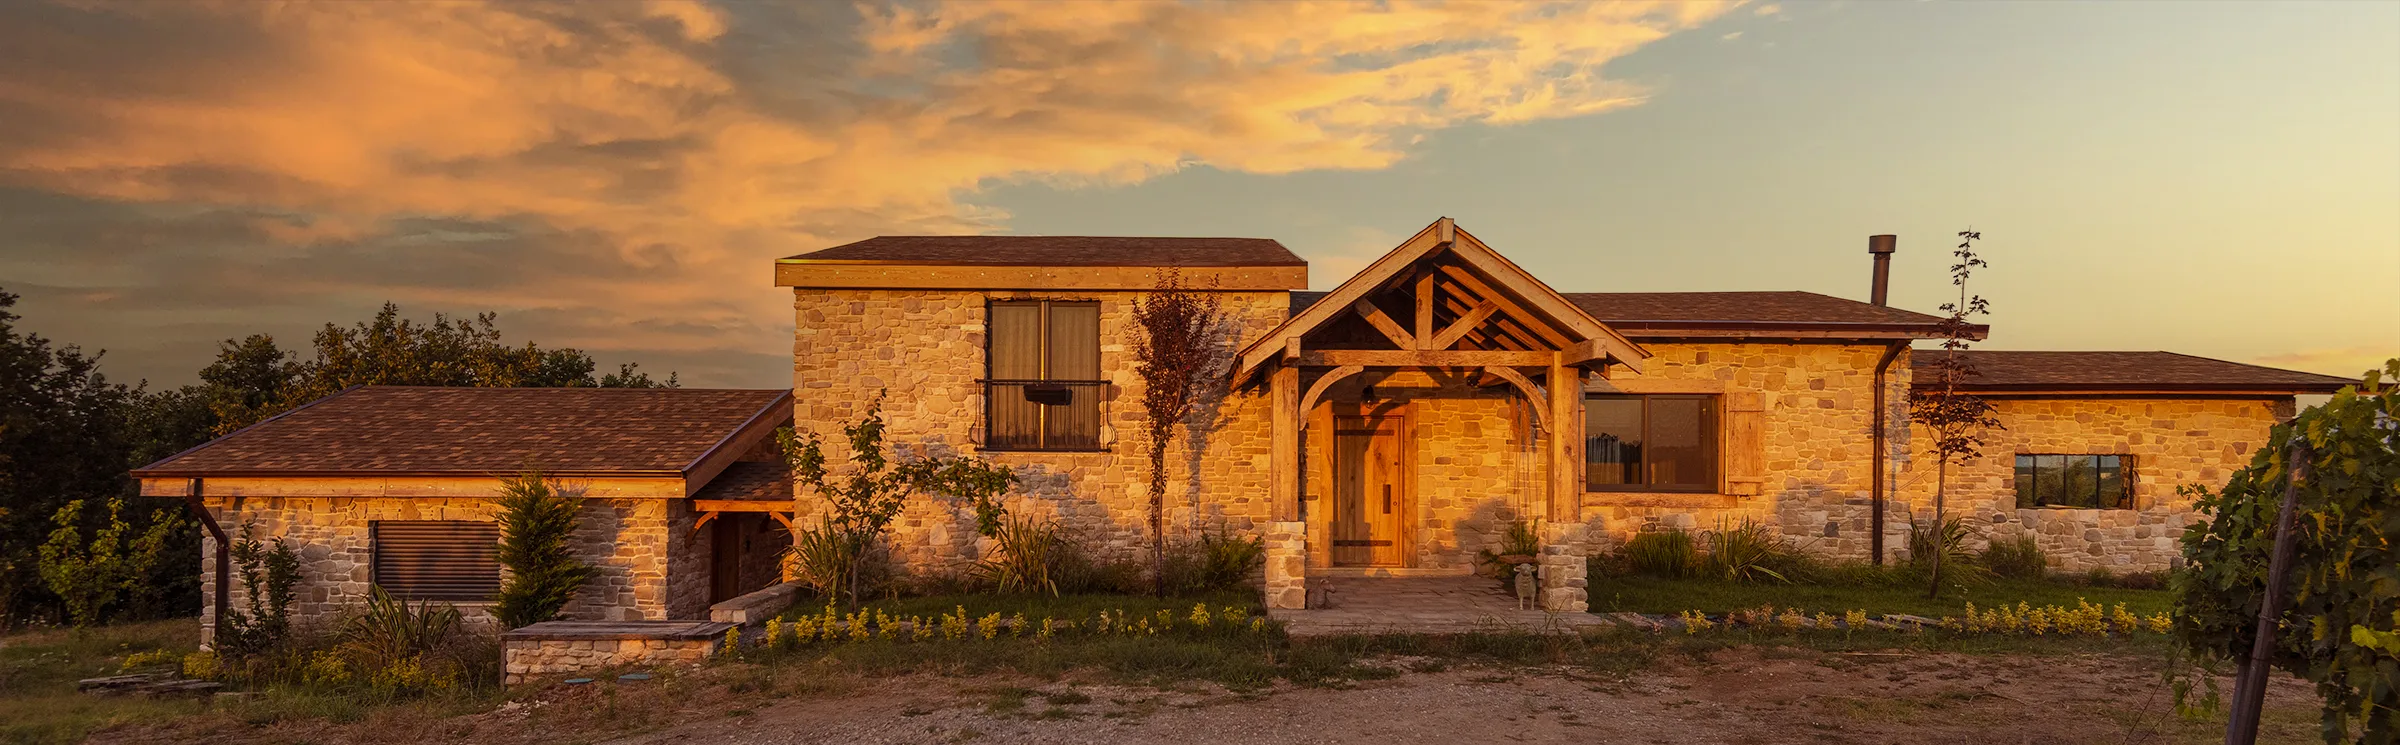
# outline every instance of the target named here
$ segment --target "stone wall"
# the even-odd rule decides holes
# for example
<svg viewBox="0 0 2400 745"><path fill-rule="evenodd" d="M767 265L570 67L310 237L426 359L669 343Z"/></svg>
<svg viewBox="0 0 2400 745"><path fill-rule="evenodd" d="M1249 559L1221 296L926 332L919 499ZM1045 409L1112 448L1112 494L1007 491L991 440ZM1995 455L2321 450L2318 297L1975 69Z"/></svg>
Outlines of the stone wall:
<svg viewBox="0 0 2400 745"><path fill-rule="evenodd" d="M2265 444L2272 424L2291 415L2291 399L2120 399L1992 398L2005 429L1987 433L1983 456L1951 470L1946 501L1951 514L1962 516L1978 537L1971 545L1978 550L1990 540L2034 536L2057 571L2080 572L2098 569L2114 572L2166 570L2180 557L2176 539L2193 518L2191 499L2176 493L2184 485L2219 486ZM2135 455L2134 509L2018 508L2014 488L2014 458L2017 453ZM1930 522L1937 473L1931 458L1922 458L1903 476L1903 492L1919 516Z"/></svg>
<svg viewBox="0 0 2400 745"><path fill-rule="evenodd" d="M619 668L693 664L707 659L722 647L723 637L706 631L732 626L723 623L703 626L701 632L666 634L564 634L553 636L512 632L503 639L503 685L517 685L548 677L570 677Z"/></svg>
<svg viewBox="0 0 2400 745"><path fill-rule="evenodd" d="M246 524L260 538L281 537L301 558L301 579L291 616L302 629L328 630L346 613L361 607L371 597L372 545L369 523L376 520L444 520L493 521L495 512L491 500L324 497L211 498L210 510L236 541ZM594 500L586 504L577 538L580 551L600 566L599 574L584 587L567 609L567 617L588 620L629 620L704 617L706 610L706 540L691 541L689 505L681 500ZM216 542L203 539L202 568L203 608L213 607ZM489 626L489 603L459 603L470 625ZM230 585L233 608L247 612L247 599L238 577ZM208 614L202 616L204 640L214 632ZM680 580L669 585L670 573Z"/></svg>
<svg viewBox="0 0 2400 745"><path fill-rule="evenodd" d="M1805 550L1830 558L1867 559L1872 549L1873 408L1875 364L1886 349L1882 345L1814 343L1692 344L1651 342L1645 345L1654 355L1639 376L1620 372L1586 386L1590 392L1711 393L1755 392L1763 396L1761 460L1765 477L1756 495L1598 492L1585 494L1582 515L1592 529L1597 550L1611 548L1639 532L1667 529L1711 530L1749 518L1768 525ZM1889 469L1903 466L1910 436L1904 419L1910 360L1905 352L1891 364L1886 383ZM1905 548L1907 532L1904 509L1896 505L1887 513L1886 546Z"/></svg>
<svg viewBox="0 0 2400 745"><path fill-rule="evenodd" d="M840 428L856 421L874 395L883 390L887 445L912 453L980 455L1015 469L1023 482L1007 506L1016 514L1060 521L1103 560L1130 560L1143 556L1148 539L1147 464L1140 430L1142 382L1134 371L1132 306L1138 292L1029 293L964 291L795 289L795 427L827 436L832 458L847 457ZM988 452L982 450L986 327L986 302L1011 298L1098 301L1101 306L1101 375L1110 382L1102 404L1104 453ZM1167 518L1171 532L1185 535L1221 528L1255 535L1270 513L1266 485L1271 427L1263 394L1229 391L1212 400L1196 420L1197 442L1179 438L1168 454ZM986 551L974 532L972 516L958 505L921 497L912 501L894 525L893 544L907 567L921 573L955 573ZM1233 324L1225 330L1229 352L1272 328L1288 313L1288 294L1281 292L1217 293ZM820 498L799 488L800 526L819 518Z"/></svg>

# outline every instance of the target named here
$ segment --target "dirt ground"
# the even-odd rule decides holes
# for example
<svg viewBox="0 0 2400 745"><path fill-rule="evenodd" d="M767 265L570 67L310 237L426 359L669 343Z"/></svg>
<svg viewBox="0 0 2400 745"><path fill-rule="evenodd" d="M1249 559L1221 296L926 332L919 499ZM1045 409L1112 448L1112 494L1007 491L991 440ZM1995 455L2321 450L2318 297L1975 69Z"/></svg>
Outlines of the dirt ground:
<svg viewBox="0 0 2400 745"><path fill-rule="evenodd" d="M1738 647L1706 656L1666 655L1627 675L1600 675L1578 668L1465 665L1410 658L1383 658L1373 663L1398 673L1386 679L1233 693L1208 683L1161 687L1106 684L1075 677L1047 681L1011 676L911 676L865 679L819 679L772 668L712 668L667 681L550 689L488 711L452 715L386 714L341 724L321 720L256 726L228 717L201 717L162 727L125 728L95 736L92 742L353 743L549 743L602 741L623 745L762 745L796 743L1330 743L1582 742L1587 743L2217 743L2223 724L2178 719L2167 688L2147 659L2116 655L2036 656L1826 652L1786 647ZM2283 677L2270 692L2264 743L2315 743L2315 699L2305 684Z"/></svg>
<svg viewBox="0 0 2400 745"><path fill-rule="evenodd" d="M2134 660L2106 657L1998 657L1831 654L1775 649L1720 652L1709 660L1667 662L1625 680L1589 678L1570 670L1449 668L1331 689L1313 688L1234 694L1207 686L1173 690L1059 683L1018 687L987 680L901 679L833 698L798 700L616 741L624 745L979 742L1002 743L1454 743L1475 741L1677 743L2214 743L2223 725L2179 720L2159 677ZM2314 742L2312 699L2305 685L2285 679L2272 698L2274 728L2261 742Z"/></svg>

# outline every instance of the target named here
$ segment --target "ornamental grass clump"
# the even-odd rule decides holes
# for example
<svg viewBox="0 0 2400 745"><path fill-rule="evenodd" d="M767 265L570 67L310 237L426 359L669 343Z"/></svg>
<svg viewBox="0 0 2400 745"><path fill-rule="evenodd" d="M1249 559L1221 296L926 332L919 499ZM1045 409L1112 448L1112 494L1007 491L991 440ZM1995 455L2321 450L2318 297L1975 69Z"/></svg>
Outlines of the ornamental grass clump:
<svg viewBox="0 0 2400 745"><path fill-rule="evenodd" d="M1699 564L1697 547L1689 534L1681 530L1638 533L1621 548L1621 553L1632 570L1639 574L1665 578L1682 578L1694 574Z"/></svg>

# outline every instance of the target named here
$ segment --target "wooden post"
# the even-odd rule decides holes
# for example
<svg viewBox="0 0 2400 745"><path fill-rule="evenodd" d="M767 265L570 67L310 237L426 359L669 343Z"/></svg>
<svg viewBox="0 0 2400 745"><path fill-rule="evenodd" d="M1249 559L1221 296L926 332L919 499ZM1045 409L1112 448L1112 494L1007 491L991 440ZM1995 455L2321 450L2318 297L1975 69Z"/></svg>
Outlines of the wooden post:
<svg viewBox="0 0 2400 745"><path fill-rule="evenodd" d="M2275 525L2275 539L2265 583L2265 596L2261 606L2250 656L2239 664L2234 701L2230 714L2225 742L2229 745L2253 745L2256 741L2271 657L2276 644L2277 626L2284 609L2287 578L2297 548L2294 527L2299 484L2305 478L2312 459L2309 446L2302 433L2294 426L2287 465L2287 481Z"/></svg>
<svg viewBox="0 0 2400 745"><path fill-rule="evenodd" d="M1271 508L1274 521L1286 522L1299 520L1299 496L1300 424L1298 367L1288 363L1279 363L1269 376L1272 431L1271 444Z"/></svg>
<svg viewBox="0 0 2400 745"><path fill-rule="evenodd" d="M1572 522L1578 518L1581 487L1575 455L1575 446L1580 444L1580 404L1581 385L1577 370L1564 365L1564 352L1553 352L1547 380L1551 428L1548 452L1550 478L1548 519L1554 522Z"/></svg>

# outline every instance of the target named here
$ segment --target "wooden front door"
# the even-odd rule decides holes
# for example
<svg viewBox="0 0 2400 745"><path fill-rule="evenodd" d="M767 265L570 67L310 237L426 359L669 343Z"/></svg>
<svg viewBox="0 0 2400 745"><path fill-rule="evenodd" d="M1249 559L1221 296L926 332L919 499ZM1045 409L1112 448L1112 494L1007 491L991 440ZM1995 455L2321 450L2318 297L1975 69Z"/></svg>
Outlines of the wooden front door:
<svg viewBox="0 0 2400 745"><path fill-rule="evenodd" d="M741 594L741 579L740 574L743 540L742 519L747 515L721 514L711 522L712 552L710 600L711 605L729 600Z"/></svg>
<svg viewBox="0 0 2400 745"><path fill-rule="evenodd" d="M1395 416L1337 417L1334 435L1334 491L1330 530L1330 561L1337 566L1399 567L1405 564L1403 528L1409 503L1402 454L1403 435L1402 420Z"/></svg>

